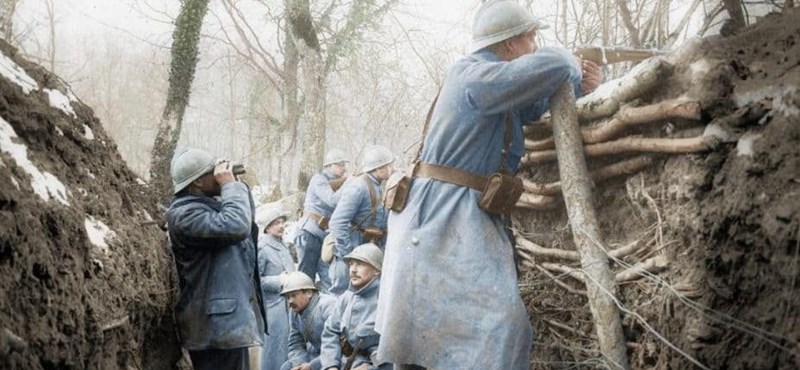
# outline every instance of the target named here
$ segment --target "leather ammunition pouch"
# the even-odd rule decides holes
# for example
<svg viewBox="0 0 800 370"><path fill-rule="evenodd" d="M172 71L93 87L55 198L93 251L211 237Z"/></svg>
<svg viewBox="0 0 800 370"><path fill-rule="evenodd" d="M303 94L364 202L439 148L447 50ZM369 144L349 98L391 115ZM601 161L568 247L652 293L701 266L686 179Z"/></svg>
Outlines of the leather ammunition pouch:
<svg viewBox="0 0 800 370"><path fill-rule="evenodd" d="M361 230L364 241L367 241L372 243L377 244L381 241L386 234L386 231L387 230L373 227L362 228Z"/></svg>
<svg viewBox="0 0 800 370"><path fill-rule="evenodd" d="M521 179L512 175L496 172L489 176L486 186L479 199L479 207L489 213L500 215L506 215L511 213L524 190L523 183Z"/></svg>
<svg viewBox="0 0 800 370"><path fill-rule="evenodd" d="M329 223L328 225L329 219L326 217L313 212L308 211L304 211L303 214L306 217L315 221L323 231L327 230L329 225Z"/></svg>
<svg viewBox="0 0 800 370"><path fill-rule="evenodd" d="M407 202L410 189L411 177L401 173L394 173L387 181L385 190L383 194L383 204L388 209L395 212L402 212Z"/></svg>
<svg viewBox="0 0 800 370"><path fill-rule="evenodd" d="M343 355L347 357L351 357L354 353L354 349L350 344L346 336L340 336L339 338L339 342L342 352Z"/></svg>

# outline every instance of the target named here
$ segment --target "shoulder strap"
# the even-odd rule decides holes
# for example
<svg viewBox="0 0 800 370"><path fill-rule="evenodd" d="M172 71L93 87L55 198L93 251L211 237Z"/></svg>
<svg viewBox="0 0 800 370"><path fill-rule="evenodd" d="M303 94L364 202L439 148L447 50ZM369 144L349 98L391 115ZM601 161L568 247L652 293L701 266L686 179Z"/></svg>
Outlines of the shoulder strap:
<svg viewBox="0 0 800 370"><path fill-rule="evenodd" d="M510 153L512 138L512 121L510 113L506 115L504 125L504 147L502 151L503 157L499 168L499 172L506 173L510 172L507 166L507 164Z"/></svg>
<svg viewBox="0 0 800 370"><path fill-rule="evenodd" d="M429 126L433 111L439 96L441 89L437 94L432 103L427 114L425 123L424 123L422 135L416 156L415 157L413 163L416 163L420 161L421 153L424 146L424 142L428 132Z"/></svg>
<svg viewBox="0 0 800 370"><path fill-rule="evenodd" d="M366 223L370 219L375 217L377 213L377 208L379 203L377 197L376 191L374 185L368 175L369 174L364 174L360 177L366 182L369 194L371 204L371 208L369 214L362 223L362 228L364 223Z"/></svg>

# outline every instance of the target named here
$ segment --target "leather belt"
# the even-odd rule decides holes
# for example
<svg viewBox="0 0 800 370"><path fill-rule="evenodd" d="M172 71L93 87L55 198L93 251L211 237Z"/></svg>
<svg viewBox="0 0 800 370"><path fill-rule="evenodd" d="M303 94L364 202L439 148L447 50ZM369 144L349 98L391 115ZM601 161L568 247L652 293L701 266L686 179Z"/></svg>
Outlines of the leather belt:
<svg viewBox="0 0 800 370"><path fill-rule="evenodd" d="M449 183L474 189L480 192L484 191L488 181L488 177L474 174L455 168L441 165L419 162L415 166L411 176L429 178Z"/></svg>
<svg viewBox="0 0 800 370"><path fill-rule="evenodd" d="M309 211L304 211L303 214L304 216L309 218L313 220L318 224L321 229L326 230L328 229L329 223L328 225L329 220L328 218L319 214Z"/></svg>

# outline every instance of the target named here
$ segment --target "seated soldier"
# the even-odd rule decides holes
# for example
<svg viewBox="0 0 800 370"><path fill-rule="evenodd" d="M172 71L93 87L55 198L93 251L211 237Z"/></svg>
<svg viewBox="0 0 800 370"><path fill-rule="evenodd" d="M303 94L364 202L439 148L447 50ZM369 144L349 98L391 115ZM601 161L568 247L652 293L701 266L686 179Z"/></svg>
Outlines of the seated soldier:
<svg viewBox="0 0 800 370"><path fill-rule="evenodd" d="M379 342L379 335L374 329L383 253L375 244L367 243L359 246L343 258L349 266L350 285L348 290L340 296L324 328L322 336L322 347L320 357L322 369L351 370L392 369L391 364L381 362L375 356Z"/></svg>
<svg viewBox="0 0 800 370"><path fill-rule="evenodd" d="M319 293L312 280L302 272L296 271L289 273L281 294L285 297L292 312L290 320L290 329L288 343L289 359L281 366L281 370L321 370L320 358L321 338L325 323L333 310L336 300L333 296Z"/></svg>

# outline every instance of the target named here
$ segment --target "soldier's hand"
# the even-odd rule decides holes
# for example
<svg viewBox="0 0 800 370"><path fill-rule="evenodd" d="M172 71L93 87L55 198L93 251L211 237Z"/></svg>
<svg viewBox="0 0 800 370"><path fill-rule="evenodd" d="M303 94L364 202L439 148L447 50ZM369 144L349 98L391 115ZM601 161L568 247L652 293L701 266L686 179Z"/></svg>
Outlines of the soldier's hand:
<svg viewBox="0 0 800 370"><path fill-rule="evenodd" d="M370 364L366 363L363 363L358 366L359 367L354 367L353 370L369 370L370 368Z"/></svg>
<svg viewBox="0 0 800 370"><path fill-rule="evenodd" d="M582 79L581 84L584 95L588 94L592 92L601 84L603 79L603 75L602 70L598 64L593 61L586 59L581 59L580 63L582 70Z"/></svg>
<svg viewBox="0 0 800 370"><path fill-rule="evenodd" d="M306 363L299 365L292 368L290 369L293 370L312 370L311 364L309 363Z"/></svg>
<svg viewBox="0 0 800 370"><path fill-rule="evenodd" d="M232 166L230 162L226 160L218 160L216 165L214 169L214 175L215 179L221 186L231 182L236 181L232 172Z"/></svg>

